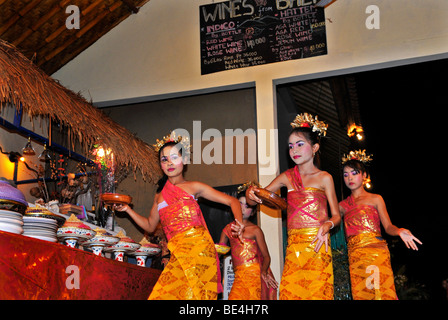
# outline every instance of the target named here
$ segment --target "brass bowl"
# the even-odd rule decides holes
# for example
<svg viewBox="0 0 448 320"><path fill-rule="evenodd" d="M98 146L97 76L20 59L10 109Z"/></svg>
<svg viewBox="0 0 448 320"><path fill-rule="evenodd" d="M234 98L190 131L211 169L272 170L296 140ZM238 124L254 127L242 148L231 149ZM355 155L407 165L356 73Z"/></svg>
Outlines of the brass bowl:
<svg viewBox="0 0 448 320"><path fill-rule="evenodd" d="M263 202L262 203L267 206L275 209L286 210L287 206L287 202L282 198L275 193L272 192L262 188L258 188L257 190L254 190L255 195L260 198Z"/></svg>
<svg viewBox="0 0 448 320"><path fill-rule="evenodd" d="M220 254L224 255L228 253L229 252L231 248L228 246L217 244L215 244L216 252L217 250L218 254Z"/></svg>

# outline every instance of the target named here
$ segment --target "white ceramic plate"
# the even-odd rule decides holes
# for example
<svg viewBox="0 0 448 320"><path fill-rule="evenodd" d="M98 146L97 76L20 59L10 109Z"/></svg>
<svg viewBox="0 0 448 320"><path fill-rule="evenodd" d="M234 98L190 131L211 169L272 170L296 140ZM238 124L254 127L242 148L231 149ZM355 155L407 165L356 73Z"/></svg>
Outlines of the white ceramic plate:
<svg viewBox="0 0 448 320"><path fill-rule="evenodd" d="M40 230L38 229L50 230L56 232L57 228L57 226L39 225L29 224L25 223L23 226L24 229L30 229L28 230L36 229Z"/></svg>
<svg viewBox="0 0 448 320"><path fill-rule="evenodd" d="M12 219L4 217L0 217L0 222L12 224L20 226L24 226L22 225L24 224L22 220Z"/></svg>
<svg viewBox="0 0 448 320"><path fill-rule="evenodd" d="M57 238L55 237L44 236L36 235L26 235L26 236L38 239L47 241L52 242L57 242Z"/></svg>
<svg viewBox="0 0 448 320"><path fill-rule="evenodd" d="M17 234L22 234L23 232L23 228L20 226L8 223L2 222L0 222L0 230L9 232Z"/></svg>
<svg viewBox="0 0 448 320"><path fill-rule="evenodd" d="M40 217L36 217L26 216L27 215L23 216L23 221L26 222L32 223L32 222L36 223L45 224L57 224L57 221L53 219Z"/></svg>
<svg viewBox="0 0 448 320"><path fill-rule="evenodd" d="M0 210L0 216L3 217L13 217L22 220L22 218L23 216L19 213L12 211L4 210Z"/></svg>
<svg viewBox="0 0 448 320"><path fill-rule="evenodd" d="M23 234L24 234L43 235L54 236L56 237L56 233L54 232L43 230L27 230L25 228Z"/></svg>

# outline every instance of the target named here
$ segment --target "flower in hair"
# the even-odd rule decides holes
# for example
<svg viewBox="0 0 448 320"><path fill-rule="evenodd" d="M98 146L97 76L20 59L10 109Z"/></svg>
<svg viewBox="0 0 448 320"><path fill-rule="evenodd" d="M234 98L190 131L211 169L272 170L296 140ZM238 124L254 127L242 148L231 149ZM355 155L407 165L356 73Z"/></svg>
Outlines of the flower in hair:
<svg viewBox="0 0 448 320"><path fill-rule="evenodd" d="M371 161L372 161L372 159L373 155L366 155L366 150L358 150L354 151L350 151L348 155L344 155L342 158L342 164L344 164L349 161L352 160L356 160L361 162L365 164Z"/></svg>
<svg viewBox="0 0 448 320"><path fill-rule="evenodd" d="M313 116L307 113L303 113L297 115L293 122L289 124L294 128L306 127L311 128L313 132L317 132L319 136L325 136L328 126L329 125L320 120L319 121L317 116L313 117Z"/></svg>

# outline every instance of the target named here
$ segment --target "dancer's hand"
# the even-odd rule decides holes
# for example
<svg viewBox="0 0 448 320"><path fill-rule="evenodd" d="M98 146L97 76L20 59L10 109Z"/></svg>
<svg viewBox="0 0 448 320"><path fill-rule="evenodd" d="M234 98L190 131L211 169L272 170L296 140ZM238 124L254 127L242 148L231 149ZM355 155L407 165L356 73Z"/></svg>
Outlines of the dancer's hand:
<svg viewBox="0 0 448 320"><path fill-rule="evenodd" d="M278 289L278 283L275 279L270 273L264 272L261 275L268 288Z"/></svg>
<svg viewBox="0 0 448 320"><path fill-rule="evenodd" d="M244 241L243 240L243 236L244 228L245 228L244 224L239 221L236 219L235 218L235 223L231 225L232 235L235 237L239 238L240 242Z"/></svg>
<svg viewBox="0 0 448 320"><path fill-rule="evenodd" d="M329 230L325 223L319 229L316 236L312 242L312 244L316 242L315 248L314 250L315 252L319 252L320 249L323 244L325 243L325 251L328 252L328 230Z"/></svg>
<svg viewBox="0 0 448 320"><path fill-rule="evenodd" d="M409 230L402 228L399 231L399 235L400 237L403 241L408 249L410 248L414 250L418 251L418 248L415 242L419 243L421 246L422 242L414 236L412 234Z"/></svg>
<svg viewBox="0 0 448 320"><path fill-rule="evenodd" d="M116 210L122 212L127 212L127 211L130 207L128 205L124 204L114 204L112 208L114 210Z"/></svg>
<svg viewBox="0 0 448 320"><path fill-rule="evenodd" d="M251 200L257 203L261 204L262 202L262 200L256 196L254 191L258 190L258 188L254 186L251 186L248 190L246 194L247 197Z"/></svg>

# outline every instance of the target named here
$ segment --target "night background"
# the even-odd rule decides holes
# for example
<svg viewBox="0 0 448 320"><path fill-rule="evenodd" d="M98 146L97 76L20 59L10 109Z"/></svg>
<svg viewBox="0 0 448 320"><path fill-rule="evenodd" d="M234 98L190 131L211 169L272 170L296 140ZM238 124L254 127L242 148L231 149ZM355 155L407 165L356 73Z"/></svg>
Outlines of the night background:
<svg viewBox="0 0 448 320"><path fill-rule="evenodd" d="M371 192L381 194L385 200L392 223L399 227L407 228L424 243L417 252L407 249L399 237L391 237L382 232L389 245L395 276L401 269L407 279L400 294L408 299L416 299L447 300L446 291L442 286L442 281L448 278L448 265L445 246L446 230L445 183L447 178L445 153L446 145L445 129L447 125L445 109L448 103L448 91L444 80L448 69L448 60L440 60L429 62L360 73L355 75L357 83L362 124L365 132L365 141L359 143L359 147L374 155L370 170L373 187Z"/></svg>

